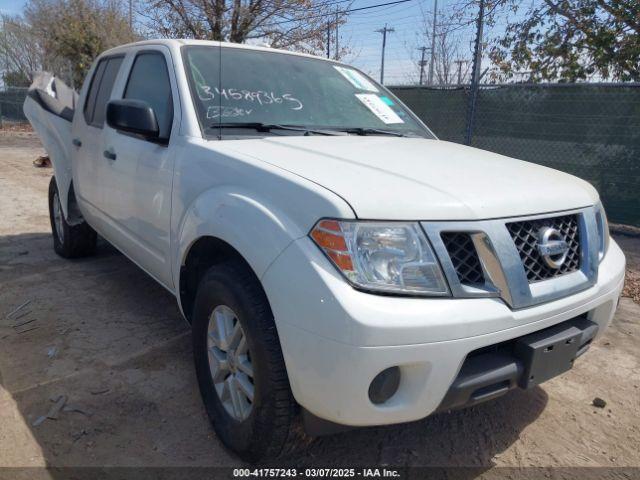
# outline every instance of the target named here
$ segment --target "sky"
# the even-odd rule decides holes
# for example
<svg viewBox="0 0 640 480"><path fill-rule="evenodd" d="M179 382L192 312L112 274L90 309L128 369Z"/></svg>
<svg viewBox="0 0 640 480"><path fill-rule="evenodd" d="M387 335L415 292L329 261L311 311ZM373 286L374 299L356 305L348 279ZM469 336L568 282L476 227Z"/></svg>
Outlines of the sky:
<svg viewBox="0 0 640 480"><path fill-rule="evenodd" d="M393 28L394 32L387 34L387 40L385 52L385 83L404 83L408 74L413 77L418 74L417 61L420 54L416 49L421 42L419 33L423 28L423 14L431 15L433 10L433 0L412 0L406 3L370 9L349 14L347 23L339 29L342 43L349 45L351 53L343 60L362 69L378 80L380 71L382 40L382 34L375 31L383 28L386 24L389 28ZM388 2L382 0L355 0L351 8L355 8ZM440 0L441 6L444 0Z"/></svg>
<svg viewBox="0 0 640 480"><path fill-rule="evenodd" d="M385 84L416 83L419 73L417 63L421 53L416 49L426 43L418 33L424 28L424 15L433 16L434 0L411 0L405 3L374 8L350 13L346 24L339 27L339 45L349 47L350 53L341 60L360 68L379 81L381 57L382 35L374 31L384 27L385 23L396 31L388 33L385 59ZM461 36L462 55L470 60L474 28L471 26L456 33ZM21 12L25 2L21 0L0 0L0 12L7 14L17 14ZM354 0L350 8L360 8L387 2L391 0ZM438 12L446 12L455 0L438 0ZM338 5L350 5L347 1ZM471 16L476 12L470 12Z"/></svg>
<svg viewBox="0 0 640 480"><path fill-rule="evenodd" d="M430 40L421 34L425 28L425 16L431 21L434 9L434 0L411 0L406 3L350 13L347 24L341 28L341 35L353 52L343 60L360 68L379 80L381 57L382 35L374 31L383 28L385 23L396 31L387 35L384 83L391 85L417 83L419 75L418 62L421 58L417 47L430 47ZM464 13L464 17L470 20L469 24L463 27L457 27L453 33L459 42L459 59L471 62L476 28L474 20L478 14L477 7L473 7ZM455 0L437 0L438 18L436 32L444 26L440 23L459 1ZM507 22L506 14L496 16L496 24L490 28L485 25L485 42L489 37L502 34ZM355 0L351 8L386 3L390 0ZM482 70L490 64L485 55L482 62ZM427 62L430 55L427 51ZM425 78L427 73L425 66Z"/></svg>
<svg viewBox="0 0 640 480"><path fill-rule="evenodd" d="M21 0L0 0L0 11L4 14L9 14L13 15L21 12L25 2Z"/></svg>

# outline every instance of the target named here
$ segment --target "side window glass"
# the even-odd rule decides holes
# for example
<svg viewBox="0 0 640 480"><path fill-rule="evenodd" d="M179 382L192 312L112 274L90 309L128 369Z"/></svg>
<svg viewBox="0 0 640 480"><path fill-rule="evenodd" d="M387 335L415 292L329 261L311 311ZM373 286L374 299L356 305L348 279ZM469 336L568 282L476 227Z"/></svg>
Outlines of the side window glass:
<svg viewBox="0 0 640 480"><path fill-rule="evenodd" d="M173 117L173 106L171 89L168 71L164 57L161 53L149 52L138 54L133 64L125 92L124 98L145 101L153 108L158 122L161 138L169 138Z"/></svg>
<svg viewBox="0 0 640 480"><path fill-rule="evenodd" d="M97 127L101 128L104 125L106 112L106 106L110 98L115 81L121 64L124 58L120 57L113 57L108 60L96 99L92 124Z"/></svg>
<svg viewBox="0 0 640 480"><path fill-rule="evenodd" d="M93 117L96 97L107 61L108 60L102 59L98 64L94 72L84 106L84 117L87 124L91 124Z"/></svg>
<svg viewBox="0 0 640 480"><path fill-rule="evenodd" d="M87 124L102 128L105 119L106 105L109 100L123 57L109 57L101 60L96 68L94 75L91 82L84 108L84 116Z"/></svg>

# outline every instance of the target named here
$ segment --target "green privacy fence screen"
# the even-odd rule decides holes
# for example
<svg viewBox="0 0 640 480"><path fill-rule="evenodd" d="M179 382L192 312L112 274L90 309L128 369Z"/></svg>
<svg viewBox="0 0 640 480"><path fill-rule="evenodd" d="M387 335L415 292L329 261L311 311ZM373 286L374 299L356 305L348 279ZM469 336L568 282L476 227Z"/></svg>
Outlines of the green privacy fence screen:
<svg viewBox="0 0 640 480"><path fill-rule="evenodd" d="M640 84L556 84L552 85L523 85L481 86L478 97L471 145L480 148L558 169L578 176L592 183L599 191L610 220L614 222L640 226ZM407 105L443 140L465 143L469 88L391 87L392 91Z"/></svg>

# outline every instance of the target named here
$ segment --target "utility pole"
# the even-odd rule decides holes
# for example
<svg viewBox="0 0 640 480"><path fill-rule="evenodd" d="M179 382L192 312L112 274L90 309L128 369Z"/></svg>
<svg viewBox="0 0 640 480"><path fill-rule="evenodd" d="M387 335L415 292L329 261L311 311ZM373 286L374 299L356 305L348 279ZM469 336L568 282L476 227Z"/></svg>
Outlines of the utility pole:
<svg viewBox="0 0 640 480"><path fill-rule="evenodd" d="M132 4L133 0L129 0L129 22L130 30L133 31L133 26L132 9Z"/></svg>
<svg viewBox="0 0 640 480"><path fill-rule="evenodd" d="M331 23L329 20L327 23L327 35L326 54L327 58L330 58L330 42L331 36L330 38L331 30Z"/></svg>
<svg viewBox="0 0 640 480"><path fill-rule="evenodd" d="M421 59L418 63L420 70L419 85L423 85L424 71L424 67L426 64L425 57L425 53L427 49L427 47L423 46L418 48L421 52Z"/></svg>
<svg viewBox="0 0 640 480"><path fill-rule="evenodd" d="M479 11L477 21L477 27L474 50L474 55L472 67L471 88L468 109L467 121L466 144L470 146L472 137L475 120L475 113L481 67L483 26L484 18L484 0L479 0Z"/></svg>
<svg viewBox="0 0 640 480"><path fill-rule="evenodd" d="M428 81L429 85L433 85L434 68L435 54L436 54L435 49L436 32L437 12L437 0L434 0L433 23L432 27L431 44L431 52L429 72L429 79Z"/></svg>
<svg viewBox="0 0 640 480"><path fill-rule="evenodd" d="M381 64L380 79L380 83L383 84L384 78L384 67L385 55L386 41L387 33L391 33L395 31L393 28L388 28L386 22L384 28L374 31L377 33L382 33L383 37L382 47Z"/></svg>
<svg viewBox="0 0 640 480"><path fill-rule="evenodd" d="M456 63L458 67L457 81L457 85L461 85L462 83L462 64L467 62L464 60L459 60L461 59L454 61L455 65Z"/></svg>
<svg viewBox="0 0 640 480"><path fill-rule="evenodd" d="M336 6L335 21L335 52L334 56L335 60L339 60L339 30L338 32L339 24L338 20L339 18L338 11L338 6Z"/></svg>
<svg viewBox="0 0 640 480"><path fill-rule="evenodd" d="M6 47L8 42L7 42L6 19L4 15L2 17L2 29L4 38L5 46L4 58L5 66L4 72L2 80L3 80L3 86L6 90L7 87L6 82L7 75L9 72L9 65L8 50Z"/></svg>

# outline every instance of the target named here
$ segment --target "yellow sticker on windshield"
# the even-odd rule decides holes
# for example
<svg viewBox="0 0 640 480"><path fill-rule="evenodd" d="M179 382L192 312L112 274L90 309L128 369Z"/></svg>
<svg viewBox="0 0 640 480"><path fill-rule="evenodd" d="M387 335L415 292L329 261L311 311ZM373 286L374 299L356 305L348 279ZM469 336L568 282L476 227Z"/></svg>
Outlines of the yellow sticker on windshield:
<svg viewBox="0 0 640 480"><path fill-rule="evenodd" d="M356 94L355 96L373 113L382 121L386 124L392 124L405 123L377 94Z"/></svg>

